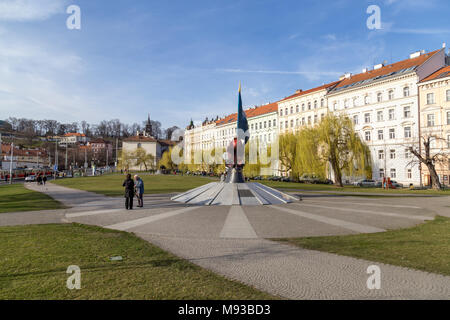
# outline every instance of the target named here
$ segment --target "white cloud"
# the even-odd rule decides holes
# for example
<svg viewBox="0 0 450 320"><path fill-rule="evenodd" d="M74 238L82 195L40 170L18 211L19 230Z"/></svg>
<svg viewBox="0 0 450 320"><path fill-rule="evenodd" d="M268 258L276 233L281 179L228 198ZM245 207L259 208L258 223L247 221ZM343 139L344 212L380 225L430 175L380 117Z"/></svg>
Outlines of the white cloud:
<svg viewBox="0 0 450 320"><path fill-rule="evenodd" d="M237 69L217 69L215 70L219 72L236 73L252 73L269 74L290 75L303 75L314 74L318 76L334 76L338 74L337 72L327 71L306 71L308 70L302 71L294 71L272 70L257 70Z"/></svg>
<svg viewBox="0 0 450 320"><path fill-rule="evenodd" d="M64 13L64 7L68 0L1 0L0 5L0 21L24 21L43 20L47 19L53 15L60 13Z"/></svg>
<svg viewBox="0 0 450 320"><path fill-rule="evenodd" d="M83 60L73 52L57 50L50 45L23 40L16 34L6 32L0 39L0 82L2 86L0 94L0 120L11 116L26 117L39 119L44 118L52 118L79 119L84 116L79 107L89 105L90 101L81 97L78 84L84 70Z"/></svg>

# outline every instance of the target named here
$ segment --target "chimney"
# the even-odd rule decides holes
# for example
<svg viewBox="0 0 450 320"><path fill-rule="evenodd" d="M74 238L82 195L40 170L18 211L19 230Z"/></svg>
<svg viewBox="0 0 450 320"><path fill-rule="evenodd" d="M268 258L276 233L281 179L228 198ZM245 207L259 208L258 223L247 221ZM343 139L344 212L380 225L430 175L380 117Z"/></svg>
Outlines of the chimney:
<svg viewBox="0 0 450 320"><path fill-rule="evenodd" d="M380 64L378 64L374 66L374 70L377 70L382 68L383 66L384 68L384 64L382 63Z"/></svg>
<svg viewBox="0 0 450 320"><path fill-rule="evenodd" d="M368 68L363 68L362 71L362 73L367 73L368 72Z"/></svg>
<svg viewBox="0 0 450 320"><path fill-rule="evenodd" d="M302 92L304 90L301 89L300 89L296 90L296 92L297 94Z"/></svg>
<svg viewBox="0 0 450 320"><path fill-rule="evenodd" d="M351 78L352 74L351 73L347 73L343 76L347 79Z"/></svg>
<svg viewBox="0 0 450 320"><path fill-rule="evenodd" d="M421 56L422 53L424 53L423 49L422 51L417 51L410 54L410 59L413 59L418 57Z"/></svg>

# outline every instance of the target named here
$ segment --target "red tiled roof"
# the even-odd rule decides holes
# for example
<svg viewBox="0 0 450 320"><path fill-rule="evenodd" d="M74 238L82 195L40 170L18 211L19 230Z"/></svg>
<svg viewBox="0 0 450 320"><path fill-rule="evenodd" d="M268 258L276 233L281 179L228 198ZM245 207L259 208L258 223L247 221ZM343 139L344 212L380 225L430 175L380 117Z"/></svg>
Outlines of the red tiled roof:
<svg viewBox="0 0 450 320"><path fill-rule="evenodd" d="M432 80L437 80L435 79L450 77L450 66L446 66L438 70L434 73L425 78L421 81L421 83Z"/></svg>
<svg viewBox="0 0 450 320"><path fill-rule="evenodd" d="M280 101L281 102L298 97L304 95L318 91L326 89L331 88L337 85L341 81L336 81L331 83L330 83L314 88L304 91L296 92L296 93L292 95L287 97Z"/></svg>
<svg viewBox="0 0 450 320"><path fill-rule="evenodd" d="M85 134L77 133L66 133L68 134L63 135L67 137L72 136L85 137Z"/></svg>
<svg viewBox="0 0 450 320"><path fill-rule="evenodd" d="M369 80L381 76L385 76L391 73L400 71L406 69L420 66L435 54L441 50L437 50L435 51L420 55L419 57L406 59L383 67L379 69L375 70L371 70L364 73L353 75L350 78L344 79L335 87L336 89L356 83L365 80Z"/></svg>
<svg viewBox="0 0 450 320"><path fill-rule="evenodd" d="M40 157L48 156L47 155L47 151L44 149L22 149L15 147L14 150L14 156L37 156L40 151ZM9 144L1 144L1 154L4 155L10 155L11 153L11 145Z"/></svg>
<svg viewBox="0 0 450 320"><path fill-rule="evenodd" d="M278 108L278 104L276 103L273 103L262 106L245 110L246 115L247 119L265 114L275 112L277 112ZM232 123L237 121L237 113L234 113L222 119L220 119L216 121L216 125L222 125Z"/></svg>

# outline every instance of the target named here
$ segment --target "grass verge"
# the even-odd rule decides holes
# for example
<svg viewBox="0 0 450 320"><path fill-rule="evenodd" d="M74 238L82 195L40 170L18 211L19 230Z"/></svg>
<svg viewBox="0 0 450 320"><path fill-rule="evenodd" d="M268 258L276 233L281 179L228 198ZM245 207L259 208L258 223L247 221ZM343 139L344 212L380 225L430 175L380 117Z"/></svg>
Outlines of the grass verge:
<svg viewBox="0 0 450 320"><path fill-rule="evenodd" d="M283 239L277 239L277 241L289 243L307 249L322 251L384 263L416 269L446 275L450 275L450 218L442 217L438 216L435 220L426 223L412 228L390 231L382 233L340 236Z"/></svg>
<svg viewBox="0 0 450 320"><path fill-rule="evenodd" d="M0 299L150 299L154 300L179 299L270 299L276 298L235 281L229 280L172 255L129 233L103 229L98 227L75 224L0 227ZM68 290L65 284L69 275L65 273L69 265L78 265L81 269L81 290ZM123 261L109 261L112 256L123 256Z"/></svg>
<svg viewBox="0 0 450 320"><path fill-rule="evenodd" d="M11 185L6 185L0 186L0 213L11 212L25 211L48 210L66 208L61 203L44 194L26 189L22 184L15 184Z"/></svg>
<svg viewBox="0 0 450 320"><path fill-rule="evenodd" d="M214 181L212 179L204 177L172 175L141 175L145 186L145 194L157 194L183 192ZM112 175L107 175L92 177L87 177L57 180L53 183L63 186L97 193L109 196L123 196L124 190L122 186L125 176L116 174L110 174Z"/></svg>

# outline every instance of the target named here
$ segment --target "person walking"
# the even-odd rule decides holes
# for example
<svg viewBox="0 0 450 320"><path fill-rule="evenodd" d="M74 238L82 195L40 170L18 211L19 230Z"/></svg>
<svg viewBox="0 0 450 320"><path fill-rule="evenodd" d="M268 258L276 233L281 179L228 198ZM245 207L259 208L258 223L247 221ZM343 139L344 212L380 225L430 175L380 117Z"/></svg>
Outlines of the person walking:
<svg viewBox="0 0 450 320"><path fill-rule="evenodd" d="M45 186L46 184L47 179L46 175L43 175L42 180L43 185Z"/></svg>
<svg viewBox="0 0 450 320"><path fill-rule="evenodd" d="M135 184L136 196L138 200L138 207L143 207L143 201L144 187L144 183L142 179L137 175L134 176L135 182Z"/></svg>
<svg viewBox="0 0 450 320"><path fill-rule="evenodd" d="M134 189L135 185L134 182L131 177L131 174L127 174L126 179L123 183L123 187L125 187L125 206L127 210L132 210L133 208Z"/></svg>
<svg viewBox="0 0 450 320"><path fill-rule="evenodd" d="M40 185L42 184L42 176L41 178L40 174L38 174L37 178L36 181L37 179L37 184Z"/></svg>

